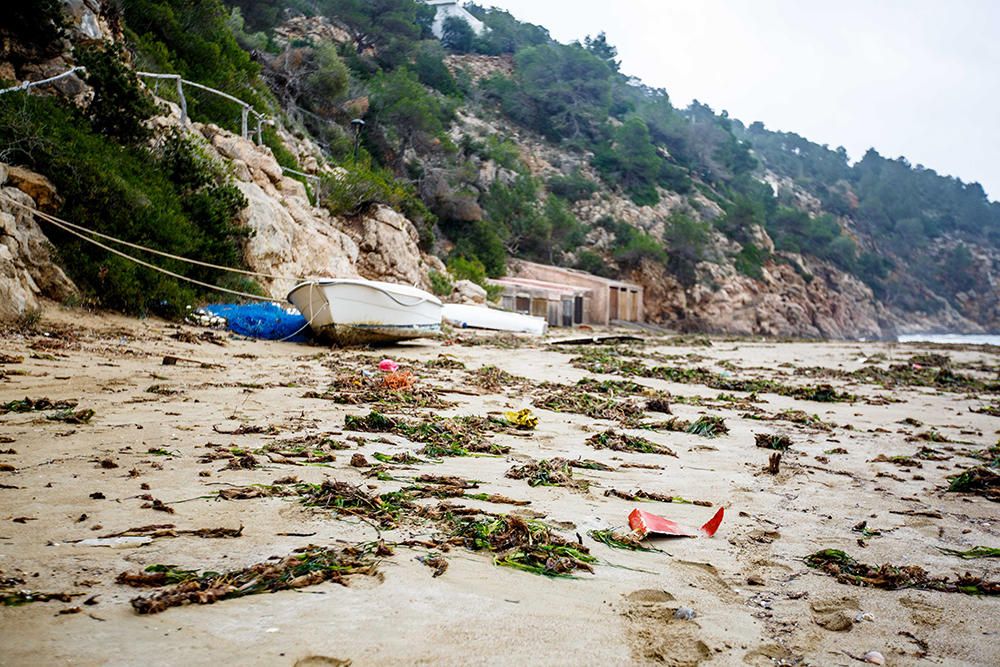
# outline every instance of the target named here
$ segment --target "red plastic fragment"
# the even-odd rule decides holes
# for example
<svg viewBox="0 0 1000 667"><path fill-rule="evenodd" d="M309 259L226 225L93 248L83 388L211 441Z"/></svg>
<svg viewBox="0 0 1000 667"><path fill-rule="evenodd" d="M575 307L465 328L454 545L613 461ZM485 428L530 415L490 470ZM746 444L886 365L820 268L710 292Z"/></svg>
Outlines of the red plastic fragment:
<svg viewBox="0 0 1000 667"><path fill-rule="evenodd" d="M718 529L724 517L724 508L720 507L714 516L700 528L696 528L685 526L651 513L635 508L628 517L630 527L643 538L648 534L689 537L712 537Z"/></svg>

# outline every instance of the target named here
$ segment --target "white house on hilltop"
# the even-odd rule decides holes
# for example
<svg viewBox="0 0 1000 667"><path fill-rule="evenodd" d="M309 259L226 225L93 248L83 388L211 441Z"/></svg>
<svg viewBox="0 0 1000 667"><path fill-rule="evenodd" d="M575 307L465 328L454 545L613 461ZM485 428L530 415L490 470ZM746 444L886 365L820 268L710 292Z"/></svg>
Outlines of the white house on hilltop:
<svg viewBox="0 0 1000 667"><path fill-rule="evenodd" d="M484 24L460 5L458 0L423 0L426 4L434 7L436 11L435 17L432 26L432 31L435 36L440 39L443 35L443 28L445 20L450 17L456 17L461 19L467 23L477 35L481 35L485 28Z"/></svg>

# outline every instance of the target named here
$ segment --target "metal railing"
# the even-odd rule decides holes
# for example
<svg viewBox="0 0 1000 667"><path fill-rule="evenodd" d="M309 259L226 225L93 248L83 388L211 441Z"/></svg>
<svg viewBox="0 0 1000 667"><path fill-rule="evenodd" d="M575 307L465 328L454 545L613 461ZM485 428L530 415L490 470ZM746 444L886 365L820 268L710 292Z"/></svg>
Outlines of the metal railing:
<svg viewBox="0 0 1000 667"><path fill-rule="evenodd" d="M137 76L158 80L171 80L175 82L181 115L181 124L186 126L189 122L186 97L184 93L184 85L209 92L228 100L240 106L241 112L241 135L244 140L249 139L249 116L253 115L256 122L255 135L258 146L263 143L262 128L269 120L267 116L258 112L248 103L232 95L205 85L187 80L176 74L136 71ZM0 95L11 92L28 91L32 88L52 83L61 79L87 71L83 66L76 66L60 74L37 81L26 81L16 86L0 89ZM319 176L306 173L285 167L281 167L283 173L290 173L305 178L307 182L313 184L317 203L319 202L320 182Z"/></svg>
<svg viewBox="0 0 1000 667"><path fill-rule="evenodd" d="M76 73L85 71L85 67L77 66L60 74L44 79L36 81L26 81L16 86L10 87L0 90L0 94L19 91L26 91L34 87L51 83L70 76Z"/></svg>
<svg viewBox="0 0 1000 667"><path fill-rule="evenodd" d="M135 71L137 75L142 77L165 80L174 80L181 110L181 125L188 123L187 102L184 92L184 85L207 91L237 104L241 109L241 136L245 139L249 138L248 118L252 113L256 120L256 141L259 145L263 143L262 132L262 127L268 120L267 116L258 112L248 103L222 91L194 82L184 79L179 75L139 71Z"/></svg>

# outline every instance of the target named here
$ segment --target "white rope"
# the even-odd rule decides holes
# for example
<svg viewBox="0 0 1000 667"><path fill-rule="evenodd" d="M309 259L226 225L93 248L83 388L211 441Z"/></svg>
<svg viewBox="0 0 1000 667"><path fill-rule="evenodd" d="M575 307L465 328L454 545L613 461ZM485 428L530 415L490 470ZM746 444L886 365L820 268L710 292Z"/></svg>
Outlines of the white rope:
<svg viewBox="0 0 1000 667"><path fill-rule="evenodd" d="M295 276L275 275L222 266L187 258L126 241L70 222L26 205L4 194L3 199L53 224L62 224L82 232L135 249L179 261L214 269L255 277L265 278L273 280L286 280L294 282L302 282L307 279Z"/></svg>
<svg viewBox="0 0 1000 667"><path fill-rule="evenodd" d="M46 221L81 239L123 258L145 267L183 281L198 285L211 290L235 295L250 299L268 302L274 302L273 298L230 289L197 280L171 271L136 258L91 238L55 220ZM37 214L37 211L32 211Z"/></svg>

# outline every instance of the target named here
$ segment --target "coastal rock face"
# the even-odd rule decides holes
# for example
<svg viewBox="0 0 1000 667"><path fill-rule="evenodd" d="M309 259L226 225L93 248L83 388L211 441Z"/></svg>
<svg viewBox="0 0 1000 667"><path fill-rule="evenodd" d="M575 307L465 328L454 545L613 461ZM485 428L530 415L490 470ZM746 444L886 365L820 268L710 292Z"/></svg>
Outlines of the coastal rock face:
<svg viewBox="0 0 1000 667"><path fill-rule="evenodd" d="M408 218L388 207L376 206L366 213L350 219L333 217L325 208L312 205L302 182L284 176L270 149L212 125L194 125L218 157L232 165L236 184L249 202L240 217L251 233L245 247L245 259L250 269L272 277L258 279L275 299L282 299L299 279L327 277L362 277L429 288L428 272L432 270L445 271L439 260L423 255L419 248L417 230Z"/></svg>
<svg viewBox="0 0 1000 667"><path fill-rule="evenodd" d="M39 297L63 300L77 293L77 288L54 261L54 253L51 244L30 212L21 207L36 208L36 202L25 192L18 188L9 176L10 168L0 162L0 248L0 321L9 321L39 307ZM19 183L29 183L31 188L48 181L39 175L19 168ZM54 187L44 191L47 196L55 197Z"/></svg>
<svg viewBox="0 0 1000 667"><path fill-rule="evenodd" d="M426 289L430 288L428 271L436 268L421 254L418 244L419 237L416 228L406 217L390 208L378 204L370 212L351 221L347 229L357 242L360 252L356 269L365 278L412 285Z"/></svg>
<svg viewBox="0 0 1000 667"><path fill-rule="evenodd" d="M686 290L659 266L647 261L631 278L645 287L645 312L651 321L684 330L731 334L843 339L852 338L887 338L895 335L890 315L876 300L870 289L858 280L823 263L806 261L800 258L800 262L813 278L807 280L786 264L769 264L764 267L762 280L758 281L711 263L704 263L698 267L704 275L696 286Z"/></svg>

